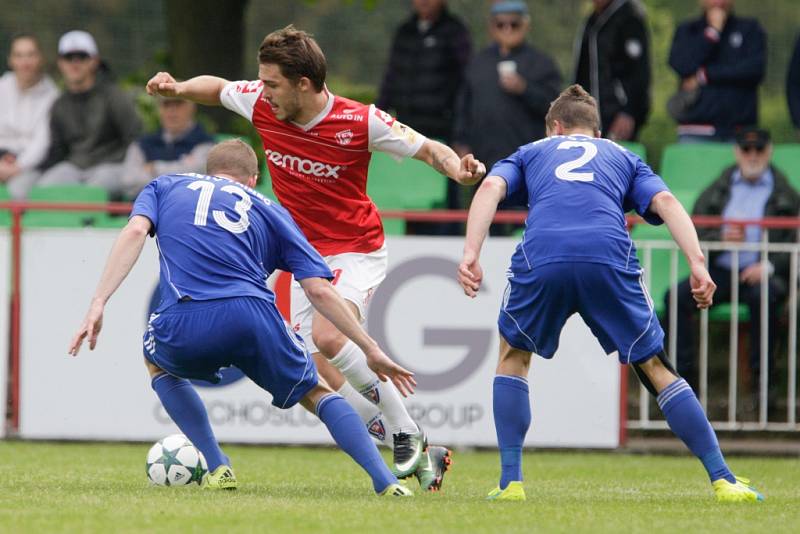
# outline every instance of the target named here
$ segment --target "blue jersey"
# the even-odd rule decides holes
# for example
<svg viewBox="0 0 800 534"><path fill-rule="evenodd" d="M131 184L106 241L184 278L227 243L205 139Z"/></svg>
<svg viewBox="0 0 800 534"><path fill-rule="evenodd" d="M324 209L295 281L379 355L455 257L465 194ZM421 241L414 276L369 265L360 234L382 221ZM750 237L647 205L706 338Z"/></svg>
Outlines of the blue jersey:
<svg viewBox="0 0 800 534"><path fill-rule="evenodd" d="M539 265L556 262L588 262L608 264L625 268L638 268L634 247L626 228L625 212L633 209L652 224L662 224L661 218L647 210L654 195L668 189L664 182L637 156L612 141L580 135L550 137L521 147L509 157L497 163L488 174L502 177L507 183L507 198L527 198L529 210L523 239L512 258L511 272L521 272Z"/></svg>
<svg viewBox="0 0 800 534"><path fill-rule="evenodd" d="M156 311L161 311L182 299L203 300L245 296L256 297L274 302L274 296L266 286L266 278L275 268L292 272L296 279L315 277L332 278L332 273L320 255L309 244L286 210L250 188L225 178L192 174L163 175L148 184L136 199L131 216L142 215L152 222L160 257L160 292L163 300Z"/></svg>

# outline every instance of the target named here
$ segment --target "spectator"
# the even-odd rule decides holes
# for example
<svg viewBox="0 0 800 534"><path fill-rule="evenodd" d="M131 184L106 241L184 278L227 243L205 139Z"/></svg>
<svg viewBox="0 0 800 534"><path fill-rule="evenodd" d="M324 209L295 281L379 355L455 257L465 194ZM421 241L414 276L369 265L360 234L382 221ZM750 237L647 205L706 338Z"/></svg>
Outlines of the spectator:
<svg viewBox="0 0 800 534"><path fill-rule="evenodd" d="M792 121L796 129L800 130L800 35L795 44L787 76L787 99Z"/></svg>
<svg viewBox="0 0 800 534"><path fill-rule="evenodd" d="M49 144L49 114L52 105L59 93L52 79L44 73L44 60L38 40L30 34L20 34L12 39L8 61L10 71L0 77L0 183L5 183L12 198L24 198L31 185L40 176L36 168L44 158Z"/></svg>
<svg viewBox="0 0 800 534"><path fill-rule="evenodd" d="M390 56L376 105L381 109L395 112L397 119L427 136L449 142L452 132L455 99L462 82L465 69L471 54L470 34L460 19L452 15L447 8L445 0L412 0L413 14L397 29L392 42Z"/></svg>
<svg viewBox="0 0 800 534"><path fill-rule="evenodd" d="M554 61L547 55L526 43L525 38L530 24L526 2L520 1L501 1L492 5L489 31L493 43L474 57L468 66L457 106L454 139L455 150L462 154L473 152L476 158L485 163L488 168L520 146L546 136L544 120L551 101L558 96L562 80Z"/></svg>
<svg viewBox="0 0 800 534"><path fill-rule="evenodd" d="M614 140L635 140L648 115L650 107L650 84L651 74L649 54L649 41L646 27L644 10L638 0L593 0L594 9L576 38L575 80L596 98L599 105L603 135Z"/></svg>
<svg viewBox="0 0 800 534"><path fill-rule="evenodd" d="M789 183L784 175L770 163L772 147L767 130L748 128L739 133L735 149L736 165L729 168L701 194L694 207L693 214L721 216L726 219L760 219L766 217L788 216L795 217L800 211L800 195ZM760 259L757 251L739 251L738 256L739 295L750 309L750 367L752 371L753 385L757 385L760 365L761 277L764 268L769 271L768 308L769 330L769 369L774 371L773 354L776 327L782 301L787 292L789 276L789 259L787 254L770 254L767 260ZM678 285L677 357L678 371L697 391L697 366L694 318L696 309L687 279ZM727 251L712 253L709 259L709 272L718 286L713 303L729 302L731 297L731 274L733 254ZM698 228L700 240L755 243L761 240L761 229L757 226L724 225L720 227ZM769 242L796 242L796 229L783 230L773 229L769 231ZM668 310L670 300L668 291L665 300Z"/></svg>
<svg viewBox="0 0 800 534"><path fill-rule="evenodd" d="M451 141L456 96L463 81L464 71L471 55L471 44L469 32L460 19L450 13L444 0L412 0L413 14L396 30L392 43L389 59L376 104L380 109L393 111L398 119L426 136L436 138L447 144ZM407 232L412 233L461 233L458 225L445 225L426 223L409 223ZM461 187L455 182L442 177L447 184L447 209L458 209L463 207L461 201Z"/></svg>
<svg viewBox="0 0 800 534"><path fill-rule="evenodd" d="M45 162L45 171L36 185L53 185L82 183L104 187L113 195L117 195L121 187L122 162L127 148L140 134L141 124L131 100L100 71L101 63L95 41L91 35L82 31L71 31L61 37L58 47L59 56L58 67L64 79L66 91L54 103L51 115L51 146Z"/></svg>
<svg viewBox="0 0 800 534"><path fill-rule="evenodd" d="M681 78L679 94L683 95L682 104L669 110L679 123L678 134L680 142L714 141L732 142L738 129L758 124L757 91L764 75L766 62L766 35L756 19L738 17L732 12L733 0L700 0L705 12L699 19L688 21L679 25L674 36L670 53L669 64Z"/></svg>
<svg viewBox="0 0 800 534"><path fill-rule="evenodd" d="M155 133L143 136L129 146L123 165L122 180L123 196L133 200L145 185L158 176L186 172L204 173L207 154L213 146L213 139L195 119L196 107L194 103L183 99L160 97L158 101L158 111L161 127Z"/></svg>

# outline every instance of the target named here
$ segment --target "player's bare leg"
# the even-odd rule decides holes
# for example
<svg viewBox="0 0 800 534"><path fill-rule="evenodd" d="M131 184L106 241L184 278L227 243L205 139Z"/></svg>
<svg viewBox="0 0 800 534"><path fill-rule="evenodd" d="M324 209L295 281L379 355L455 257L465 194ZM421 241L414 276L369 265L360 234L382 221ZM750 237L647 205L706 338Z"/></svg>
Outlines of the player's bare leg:
<svg viewBox="0 0 800 534"><path fill-rule="evenodd" d="M183 433L205 457L209 470L202 482L203 488L214 489L236 489L238 484L228 458L221 450L211 427L204 404L189 381L169 374L145 358L145 365L151 378L151 384L168 414Z"/></svg>
<svg viewBox="0 0 800 534"><path fill-rule="evenodd" d="M388 426L389 433L393 436L394 452L394 472L400 478L405 478L415 473L426 454L427 445L424 435L408 413L396 388L390 382L381 382L367 365L365 356L359 348L336 329L334 325L318 313L314 313L312 324L312 339L319 350L344 376L347 380L359 393L377 406ZM352 302L346 301L355 317L359 317L358 309Z"/></svg>
<svg viewBox="0 0 800 534"><path fill-rule="evenodd" d="M734 476L724 460L716 435L692 389L672 368L663 352L631 366L649 392L654 395L671 429L701 461L707 472L718 500L724 502L755 502L763 500L763 496L749 485L749 481Z"/></svg>
<svg viewBox="0 0 800 534"><path fill-rule="evenodd" d="M527 378L530 368L531 353L511 346L501 335L497 368L493 386L493 411L501 462L501 475L498 485L490 491L487 498L491 500L525 500L525 494L522 482L522 446L531 421L529 391Z"/></svg>
<svg viewBox="0 0 800 534"><path fill-rule="evenodd" d="M411 496L411 492L399 484L397 479L386 466L376 446L371 439L358 415L344 398L334 392L325 382L324 378L320 377L319 383L300 400L300 404L306 409L316 415L325 424L338 446L359 464L371 477L375 492L382 496Z"/></svg>

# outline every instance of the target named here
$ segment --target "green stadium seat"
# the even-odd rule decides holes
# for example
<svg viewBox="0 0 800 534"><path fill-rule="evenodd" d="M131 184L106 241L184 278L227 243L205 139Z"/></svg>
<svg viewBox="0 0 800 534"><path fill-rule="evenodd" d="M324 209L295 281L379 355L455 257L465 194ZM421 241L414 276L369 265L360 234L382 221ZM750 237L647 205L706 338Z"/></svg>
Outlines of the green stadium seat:
<svg viewBox="0 0 800 534"><path fill-rule="evenodd" d="M733 145L720 143L699 143L687 144L672 144L665 148L661 166L661 175L671 189L702 191L721 174L724 169L735 162Z"/></svg>
<svg viewBox="0 0 800 534"><path fill-rule="evenodd" d="M406 210L422 210L444 207L446 199L446 178L424 163L408 157L399 162L387 154L375 151L372 156L369 168L368 193L379 209ZM396 235L405 233L405 221L385 219L384 228L387 234Z"/></svg>
<svg viewBox="0 0 800 534"><path fill-rule="evenodd" d="M213 135L214 143L220 143L224 141L240 138L243 137L238 135L227 133L217 133ZM243 140L247 141L246 139Z"/></svg>
<svg viewBox="0 0 800 534"><path fill-rule="evenodd" d="M0 227L6 227L11 225L11 214L9 210L0 210ZM10 196L5 185L0 184L0 202L8 201L11 200Z"/></svg>
<svg viewBox="0 0 800 534"><path fill-rule="evenodd" d="M646 147L642 143L627 141L621 141L617 143L619 144L640 157L644 162L647 162L647 156Z"/></svg>
<svg viewBox="0 0 800 534"><path fill-rule="evenodd" d="M104 212L82 211L30 210L23 215L23 225L27 227L79 227L110 224L108 214ZM108 193L104 188L84 185L59 185L55 186L34 187L29 194L28 200L46 202L73 202L102 204L108 202Z"/></svg>
<svg viewBox="0 0 800 534"><path fill-rule="evenodd" d="M796 189L800 190L800 144L779 144L774 146L772 162L776 167L786 174L792 186Z"/></svg>
<svg viewBox="0 0 800 534"><path fill-rule="evenodd" d="M653 248L651 252L651 277L648 289L653 300L656 313L663 318L665 311L664 298L670 286L670 269L670 250ZM635 225L630 235L635 241L652 240L673 241L666 225L655 226L644 223ZM731 306L726 303L720 303L709 310L709 321L730 321ZM689 212L697 194L692 191L672 191ZM689 270L683 254L678 251L678 283L689 275ZM749 320L749 310L746 304L740 302L738 310L740 322ZM637 255L641 265L645 270L643 247L637 245Z"/></svg>

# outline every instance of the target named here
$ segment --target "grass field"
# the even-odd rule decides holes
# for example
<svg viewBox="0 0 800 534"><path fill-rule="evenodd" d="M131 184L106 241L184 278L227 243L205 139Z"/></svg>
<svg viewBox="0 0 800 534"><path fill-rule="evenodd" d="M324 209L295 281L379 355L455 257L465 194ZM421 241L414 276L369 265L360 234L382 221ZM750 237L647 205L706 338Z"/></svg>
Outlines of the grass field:
<svg viewBox="0 0 800 534"><path fill-rule="evenodd" d="M148 445L72 444L0 442L0 532L176 532L195 531L256 532L617 532L769 532L800 532L800 459L731 458L732 469L753 479L768 498L759 505L720 505L715 502L703 470L691 457L640 456L610 453L536 452L525 455L527 501L523 503L487 503L482 498L496 481L497 457L491 452L458 452L441 494L424 494L408 500L374 498L368 479L343 453L329 449L226 447L241 484L237 492L205 492L196 487L166 488L149 486L143 466Z"/></svg>

